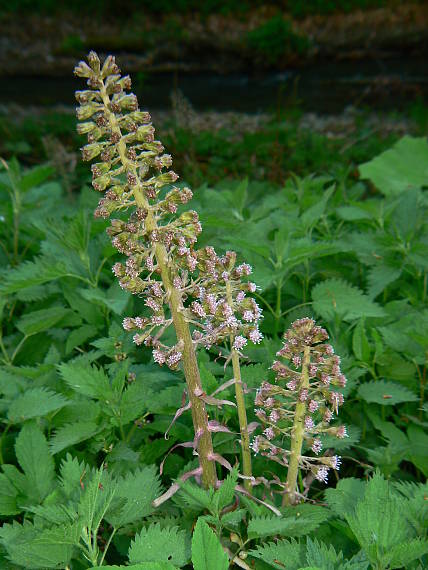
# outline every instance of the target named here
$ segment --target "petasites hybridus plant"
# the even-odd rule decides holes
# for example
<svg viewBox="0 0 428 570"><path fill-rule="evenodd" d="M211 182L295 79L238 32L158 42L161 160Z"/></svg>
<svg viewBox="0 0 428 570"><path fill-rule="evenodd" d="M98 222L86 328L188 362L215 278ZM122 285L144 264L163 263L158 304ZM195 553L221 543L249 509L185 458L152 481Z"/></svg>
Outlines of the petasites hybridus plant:
<svg viewBox="0 0 428 570"><path fill-rule="evenodd" d="M325 342L328 338L326 330L317 325L313 319L305 318L295 321L284 335L285 342L277 355L286 361L275 361L272 367L276 375L276 384L263 383L257 393L255 401L257 416L265 428L263 434L255 437L251 444L252 450L288 468L284 499L286 504L294 504L300 500L297 490L297 482L299 470L308 471L317 479L326 483L329 469L338 470L341 462L338 456L321 455L322 443L320 436L327 434L342 438L347 437L346 426L331 426L330 424L343 401L343 395L332 387L345 387L346 379L340 369L340 357L334 354L333 347ZM302 455L305 448L312 451L316 456ZM285 441L290 445L284 448Z"/></svg>
<svg viewBox="0 0 428 570"><path fill-rule="evenodd" d="M131 88L130 77L122 77L113 57L108 55L102 66L97 55L92 51L88 57L88 64L80 62L75 69L75 75L85 78L90 89L76 92L76 97L80 105L76 114L81 121L77 132L88 135L88 144L82 148L83 160L100 159L92 167L94 189L104 193L95 212L96 217L108 218L113 212L123 212L121 219L113 219L107 231L115 248L127 257L126 263L115 263L113 270L121 287L144 298L151 316L126 317L123 322L124 329L134 331L134 343L151 347L156 363L175 369L182 364L186 380L195 433L193 445L198 454L200 466L196 473L207 488L217 484L215 461L222 460L213 450L211 432L218 430L218 423L209 421L206 409L206 402L218 404L219 400L209 399L202 388L196 355L196 348L230 341L243 453L243 469L248 490L251 473L251 464L244 398L239 369L240 352L248 340L258 344L262 338L257 325L261 311L253 299L246 297L246 292L254 292L256 286L242 279L252 272L247 264L235 266L236 255L233 251L220 258L211 247L197 250L195 246L201 228L196 211L188 211L178 214L177 209L192 199L191 189L173 186L178 177L174 171L162 172L172 164L171 156L164 153L163 145L154 139L154 131L149 114L139 110L136 95L125 92ZM175 328L176 342L170 347L162 342L162 334L170 325Z"/></svg>

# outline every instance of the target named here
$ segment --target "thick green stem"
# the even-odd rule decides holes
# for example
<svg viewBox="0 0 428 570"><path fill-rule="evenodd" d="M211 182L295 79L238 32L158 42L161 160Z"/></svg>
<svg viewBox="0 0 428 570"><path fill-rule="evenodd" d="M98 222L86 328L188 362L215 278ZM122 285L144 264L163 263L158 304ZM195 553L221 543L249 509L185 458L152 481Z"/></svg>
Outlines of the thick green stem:
<svg viewBox="0 0 428 570"><path fill-rule="evenodd" d="M242 456L242 465L243 475L247 477L244 481L244 488L250 493L252 493L252 487L251 483L252 471L251 454L249 444L248 422L247 418L244 393L242 383L239 356L236 350L233 349L233 336L231 336L232 365L235 383L235 392L240 428ZM227 300L229 305L232 306L233 301L230 283L226 282L226 288Z"/></svg>
<svg viewBox="0 0 428 570"><path fill-rule="evenodd" d="M291 435L291 446L288 473L287 476L287 493L284 497L284 503L289 506L297 503L297 483L304 433L304 423L307 410L307 406L306 401L299 400L296 405L294 420ZM300 390L309 388L310 347L305 347L302 365L302 377L300 385Z"/></svg>
<svg viewBox="0 0 428 570"><path fill-rule="evenodd" d="M155 249L156 261L161 273L161 277L168 301L178 342L182 345L182 361L187 384L195 435L198 439L197 450L202 471L202 482L205 487L215 487L217 482L216 468L213 458L213 447L211 433L208 426L208 416L205 405L201 398L203 392L196 355L188 324L184 315L182 295L180 291L173 286L174 268L164 244L156 242ZM137 206L148 212L145 221L146 228L150 233L158 228L157 223L140 182L133 187L133 192ZM126 155L126 145L122 137L117 145L121 161L126 170L130 170L139 179L136 166ZM100 90L105 107L105 111L109 116L112 131L118 133L121 137L121 131L114 114L109 111L110 100L103 85Z"/></svg>

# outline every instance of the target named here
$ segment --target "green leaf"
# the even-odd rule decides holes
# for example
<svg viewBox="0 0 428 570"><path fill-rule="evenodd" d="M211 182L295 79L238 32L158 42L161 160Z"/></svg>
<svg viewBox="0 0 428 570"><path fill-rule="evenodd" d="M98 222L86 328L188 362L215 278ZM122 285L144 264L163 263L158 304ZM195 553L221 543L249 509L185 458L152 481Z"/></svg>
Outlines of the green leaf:
<svg viewBox="0 0 428 570"><path fill-rule="evenodd" d="M91 570L153 570L177 570L177 566L175 566L169 562L144 562L140 564L133 564L130 566L92 566Z"/></svg>
<svg viewBox="0 0 428 570"><path fill-rule="evenodd" d="M50 260L44 257L40 257L32 261L28 261L21 263L18 267L8 271L2 280L0 287L0 294L10 294L15 293L21 290L55 280L68 274L67 269L64 264Z"/></svg>
<svg viewBox="0 0 428 570"><path fill-rule="evenodd" d="M63 568L68 565L72 556L74 547L78 543L80 532L80 528L75 525L63 525L49 529L40 530L27 522L23 525L13 522L13 524L5 524L0 530L0 537L6 548L9 557L11 561L25 568L45 570L48 568Z"/></svg>
<svg viewBox="0 0 428 570"><path fill-rule="evenodd" d="M413 402L418 401L418 397L415 394L405 387L401 385L383 380L377 380L361 384L358 389L358 395L367 402L379 404L385 406L394 405L405 402Z"/></svg>
<svg viewBox="0 0 428 570"><path fill-rule="evenodd" d="M108 378L102 369L80 362L72 362L68 363L64 363L58 366L61 375L65 382L76 392L82 395L102 400L108 399L111 394L111 390Z"/></svg>
<svg viewBox="0 0 428 570"><path fill-rule="evenodd" d="M219 512L233 501L235 494L235 488L237 484L238 478L238 471L235 467L229 474L215 494L212 502L214 507L217 512Z"/></svg>
<svg viewBox="0 0 428 570"><path fill-rule="evenodd" d="M398 545L392 546L388 555L389 565L388 567L392 569L407 568L412 561L422 558L423 556L428 553L428 541L417 538Z"/></svg>
<svg viewBox="0 0 428 570"><path fill-rule="evenodd" d="M21 509L17 505L17 501L18 491L16 487L8 477L4 474L0 474L0 515L6 516L10 516L21 513Z"/></svg>
<svg viewBox="0 0 428 570"><path fill-rule="evenodd" d="M116 528L138 521L154 512L152 505L153 500L161 494L161 485L159 479L157 466L148 466L139 469L133 473L129 473L115 481L115 495L114 500L105 518L112 525Z"/></svg>
<svg viewBox="0 0 428 570"><path fill-rule="evenodd" d="M326 500L329 507L337 516L344 518L346 514L350 514L353 512L358 501L363 498L365 491L365 485L362 480L354 478L346 478L340 480L335 488L330 488L326 489L325 494Z"/></svg>
<svg viewBox="0 0 428 570"><path fill-rule="evenodd" d="M397 195L413 187L421 187L428 184L428 143L425 137L415 138L409 136L405 136L400 140L390 149L382 153L370 161L363 164L359 167L361 178L366 179L370 179L377 188L386 196L392 196Z"/></svg>
<svg viewBox="0 0 428 570"><path fill-rule="evenodd" d="M45 436L37 425L32 423L28 423L23 426L16 440L15 449L17 459L26 477L28 497L33 497L35 502L39 503L51 492L54 482L55 474L53 458L49 452L48 445Z"/></svg>
<svg viewBox="0 0 428 570"><path fill-rule="evenodd" d="M408 429L408 438L410 444L408 450L409 457L410 459L427 478L428 476L428 456L427 452L428 446L428 434L420 426L411 425Z"/></svg>
<svg viewBox="0 0 428 570"><path fill-rule="evenodd" d="M90 421L79 421L75 423L62 426L55 431L49 442L50 450L53 455L69 447L88 439L97 433L99 429L98 425L94 422Z"/></svg>
<svg viewBox="0 0 428 570"><path fill-rule="evenodd" d="M50 308L31 312L22 316L16 324L16 327L24 334L28 336L36 334L49 329L56 325L62 319L72 311L69 310L62 307L52 307Z"/></svg>
<svg viewBox="0 0 428 570"><path fill-rule="evenodd" d="M175 566L181 567L187 564L190 559L190 538L187 532L176 527L169 527L163 528L158 524L153 524L148 527L142 529L131 544L128 555L130 563L133 564L144 562L169 562Z"/></svg>
<svg viewBox="0 0 428 570"><path fill-rule="evenodd" d="M228 556L222 547L218 538L206 523L201 519L199 519L195 528L192 540L192 562L195 570L228 570L229 566L229 561Z"/></svg>
<svg viewBox="0 0 428 570"><path fill-rule="evenodd" d="M357 503L354 514L346 516L346 520L359 543L374 567L387 568L394 560L394 549L398 549L401 555L404 550L400 545L408 545L413 533L412 529L403 513L406 513L406 501L397 495L390 484L377 472L366 486L364 498ZM411 555L409 559L413 560L415 556L410 549ZM415 552L419 547L415 546Z"/></svg>
<svg viewBox="0 0 428 570"><path fill-rule="evenodd" d="M371 351L370 347L365 330L364 319L361 319L356 326L354 330L352 342L353 350L356 357L361 361L368 363L370 358Z"/></svg>
<svg viewBox="0 0 428 570"><path fill-rule="evenodd" d="M368 282L368 295L372 300L379 295L390 284L397 280L400 276L402 271L401 268L385 265L376 265L369 269L367 278Z"/></svg>
<svg viewBox="0 0 428 570"><path fill-rule="evenodd" d="M324 319L331 320L337 315L346 321L353 321L365 317L381 317L385 315L384 310L378 305L372 301L360 290L344 281L336 279L330 279L316 285L312 290L312 298L314 302L313 306L315 311Z"/></svg>
<svg viewBox="0 0 428 570"><path fill-rule="evenodd" d="M176 496L176 500L184 502L187 508L197 511L201 511L205 509L211 510L214 492L212 488L207 490L206 490L195 484L189 481L180 483L180 489Z"/></svg>
<svg viewBox="0 0 428 570"><path fill-rule="evenodd" d="M253 517L248 524L248 536L251 538L261 538L277 534L296 537L305 535L311 532L330 517L330 513L328 509L308 504L303 504L293 508L284 509L284 517L273 517L267 516Z"/></svg>
<svg viewBox="0 0 428 570"><path fill-rule="evenodd" d="M32 418L45 416L67 405L68 401L65 397L46 388L41 387L39 388L33 388L28 390L13 401L10 406L8 412L8 418L13 423L22 422Z"/></svg>
<svg viewBox="0 0 428 570"><path fill-rule="evenodd" d="M97 534L99 526L102 520L105 516L112 502L116 490L111 481L107 473L101 468L93 473L86 485L84 483L84 491L81 496L78 508L79 517L84 527L87 527L89 533Z"/></svg>
<svg viewBox="0 0 428 570"><path fill-rule="evenodd" d="M122 315L131 296L129 292L125 291L115 282L107 291L100 289L80 289L82 296L88 301L96 303L105 308L119 315Z"/></svg>
<svg viewBox="0 0 428 570"><path fill-rule="evenodd" d="M67 339L66 346L66 354L68 354L76 347L80 346L95 335L97 333L97 329L94 325L86 324L77 329L73 330L69 335Z"/></svg>
<svg viewBox="0 0 428 570"><path fill-rule="evenodd" d="M299 543L294 540L280 540L275 543L271 542L257 547L257 549L249 551L250 556L257 558L279 570L284 570L285 567L288 570L300 570L305 561L305 549L304 545Z"/></svg>

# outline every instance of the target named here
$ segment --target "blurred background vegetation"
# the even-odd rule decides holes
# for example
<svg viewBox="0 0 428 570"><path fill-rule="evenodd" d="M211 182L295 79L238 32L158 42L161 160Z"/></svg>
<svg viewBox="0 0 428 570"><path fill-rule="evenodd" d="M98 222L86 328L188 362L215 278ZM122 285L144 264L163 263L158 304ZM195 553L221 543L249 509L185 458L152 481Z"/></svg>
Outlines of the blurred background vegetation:
<svg viewBox="0 0 428 570"><path fill-rule="evenodd" d="M76 150L82 143L74 133L73 92L79 86L71 72L75 61L94 48L102 54L115 52L122 67L133 75L133 87L143 107L151 110L160 137L174 156L176 168L190 184L246 177L281 184L293 173L298 175L329 170L352 174L354 165L373 157L405 134L425 135L428 121L427 99L428 81L424 56L428 47L428 5L422 1L378 0L284 0L235 2L231 0L130 0L125 3L114 0L37 1L13 0L0 6L0 78L0 155L6 159L16 156L27 167L49 159L70 191L78 189L87 174L79 165Z"/></svg>

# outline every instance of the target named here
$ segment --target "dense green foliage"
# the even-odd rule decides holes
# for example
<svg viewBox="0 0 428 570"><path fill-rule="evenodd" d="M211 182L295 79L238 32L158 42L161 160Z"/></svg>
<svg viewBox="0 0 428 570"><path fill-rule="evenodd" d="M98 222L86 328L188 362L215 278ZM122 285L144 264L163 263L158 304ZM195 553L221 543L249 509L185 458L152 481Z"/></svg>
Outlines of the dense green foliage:
<svg viewBox="0 0 428 570"><path fill-rule="evenodd" d="M155 508L151 502L182 473L197 466L190 450L175 450L166 458L161 478L158 465L173 447L192 438L191 419L183 413L163 437L183 397L184 380L180 372L167 371L152 363L149 349L135 346L120 325L124 314L144 314L144 300L120 290L110 270L117 256L105 232L106 223L91 217L98 197L84 185L78 195L66 195L51 165L23 169L14 158L1 164L0 189L2 207L0 304L2 311L0 380L2 431L0 439L0 515L5 523L0 531L0 566L6 570L60 568L79 570L110 564L128 564L133 570L193 567L197 570L228 568L227 554L244 568L349 569L425 568L427 561L427 405L425 401L428 335L427 278L428 220L427 179L428 147L426 140L406 137L388 151L359 167L359 178L333 175L292 176L281 186L262 180L224 181L213 186L205 184L194 190L194 207L201 215L203 243L226 249L232 245L254 268L254 279L261 288L257 295L266 315L261 325L265 338L260 346L249 349L241 374L250 391L247 398L249 421L254 421L254 393L262 380L274 378L269 368L281 343L280 334L294 319L312 315L327 328L348 380L341 418L348 426L348 439L325 438L324 446L342 455L341 479L326 486L316 481L300 481L302 492L306 483L312 503L282 508L277 497L256 486L255 495L280 509L282 517L242 496L235 502L236 468L228 475L219 490L204 491L194 483L186 482L172 499ZM215 449L233 464L238 450L236 432L240 432L234 407L210 407L211 417L227 425L232 433L214 433ZM202 381L207 394L232 377L231 366L224 368L216 354L199 353ZM256 455L253 474L283 477L282 468ZM232 388L226 388L220 397L233 400Z"/></svg>

